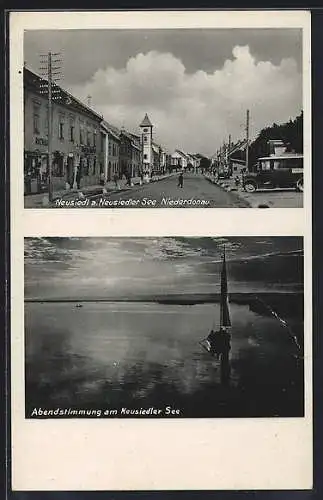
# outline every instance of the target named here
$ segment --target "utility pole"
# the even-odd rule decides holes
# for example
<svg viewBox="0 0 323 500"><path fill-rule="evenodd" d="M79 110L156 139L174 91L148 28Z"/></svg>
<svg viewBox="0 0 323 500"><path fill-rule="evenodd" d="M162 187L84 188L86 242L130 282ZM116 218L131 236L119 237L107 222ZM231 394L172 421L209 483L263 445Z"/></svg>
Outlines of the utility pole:
<svg viewBox="0 0 323 500"><path fill-rule="evenodd" d="M47 62L46 66L40 69L45 70L47 81L48 107L48 198L50 203L53 199L53 193L52 170L52 146L53 132L52 128L53 118L53 111L52 104L54 96L59 98L60 91L57 89L53 90L53 85L55 85L55 81L60 80L60 68L54 64L62 61L58 59L53 59L53 56L59 56L61 53L53 53L50 51L45 55L41 55L40 58L46 58ZM44 60L41 60L41 63L44 64ZM42 87L44 88L44 84Z"/></svg>
<svg viewBox="0 0 323 500"><path fill-rule="evenodd" d="M230 161L231 145L231 134L229 134L228 143L227 161L228 174L230 177Z"/></svg>
<svg viewBox="0 0 323 500"><path fill-rule="evenodd" d="M52 172L52 56L51 52L48 52L48 186L49 202L51 202L53 198Z"/></svg>
<svg viewBox="0 0 323 500"><path fill-rule="evenodd" d="M249 168L249 123L250 119L249 114L249 109L247 109L246 116L246 169L248 172Z"/></svg>

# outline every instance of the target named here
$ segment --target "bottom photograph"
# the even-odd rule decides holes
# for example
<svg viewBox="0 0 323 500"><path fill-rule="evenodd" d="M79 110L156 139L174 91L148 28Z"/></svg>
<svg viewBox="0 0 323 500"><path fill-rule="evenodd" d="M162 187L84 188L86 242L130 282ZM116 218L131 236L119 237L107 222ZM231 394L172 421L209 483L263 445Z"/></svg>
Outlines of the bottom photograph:
<svg viewBox="0 0 323 500"><path fill-rule="evenodd" d="M303 239L299 237L153 237L135 238L95 237L25 238L25 418L133 418L300 417L304 415L304 284Z"/></svg>

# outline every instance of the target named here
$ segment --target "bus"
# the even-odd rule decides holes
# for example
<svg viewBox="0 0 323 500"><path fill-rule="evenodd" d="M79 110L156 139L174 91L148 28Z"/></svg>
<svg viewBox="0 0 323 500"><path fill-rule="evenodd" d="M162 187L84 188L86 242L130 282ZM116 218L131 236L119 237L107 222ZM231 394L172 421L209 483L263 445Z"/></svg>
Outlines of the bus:
<svg viewBox="0 0 323 500"><path fill-rule="evenodd" d="M251 193L259 189L288 188L294 188L298 191L303 192L303 154L290 155L272 156L259 158L255 166L255 171L250 171L243 175L242 183L245 191Z"/></svg>

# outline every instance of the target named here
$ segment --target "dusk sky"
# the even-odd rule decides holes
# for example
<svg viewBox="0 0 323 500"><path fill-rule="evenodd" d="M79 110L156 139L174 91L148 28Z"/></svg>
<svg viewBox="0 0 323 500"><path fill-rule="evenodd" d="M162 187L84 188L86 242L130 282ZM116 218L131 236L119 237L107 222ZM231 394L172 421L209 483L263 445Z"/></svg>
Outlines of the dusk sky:
<svg viewBox="0 0 323 500"><path fill-rule="evenodd" d="M154 139L171 152L176 148L189 152L199 152L212 155L230 133L234 141L244 136L246 108L250 109L250 132L252 138L264 127L272 124L285 122L299 114L302 108L302 46L301 29L174 29L170 30L63 30L29 31L25 32L24 59L28 68L39 74L39 55L48 51L61 52L63 61L61 86L85 102L90 94L93 108L104 116L106 120L116 125L138 133L138 126L146 111L154 125Z"/></svg>
<svg viewBox="0 0 323 500"><path fill-rule="evenodd" d="M104 299L132 297L140 295L180 293L217 293L219 289L219 277L223 244L225 243L228 265L229 292L276 290L298 290L303 286L302 239L298 237L275 237L186 238L90 238L25 238L25 298L97 298Z"/></svg>

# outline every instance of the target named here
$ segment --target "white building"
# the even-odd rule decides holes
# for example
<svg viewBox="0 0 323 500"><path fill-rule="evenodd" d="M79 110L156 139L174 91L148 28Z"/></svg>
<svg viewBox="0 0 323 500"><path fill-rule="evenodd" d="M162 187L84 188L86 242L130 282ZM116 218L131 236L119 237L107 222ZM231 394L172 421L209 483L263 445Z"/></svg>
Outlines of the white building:
<svg viewBox="0 0 323 500"><path fill-rule="evenodd" d="M153 142L153 126L146 112L144 119L140 124L142 145L143 159L143 169L144 173L150 174L153 168L154 163Z"/></svg>
<svg viewBox="0 0 323 500"><path fill-rule="evenodd" d="M177 149L176 149L174 153L171 156L171 165L174 167L181 167L183 170L186 169L189 162L189 157L183 152Z"/></svg>

